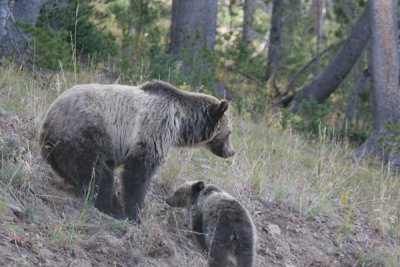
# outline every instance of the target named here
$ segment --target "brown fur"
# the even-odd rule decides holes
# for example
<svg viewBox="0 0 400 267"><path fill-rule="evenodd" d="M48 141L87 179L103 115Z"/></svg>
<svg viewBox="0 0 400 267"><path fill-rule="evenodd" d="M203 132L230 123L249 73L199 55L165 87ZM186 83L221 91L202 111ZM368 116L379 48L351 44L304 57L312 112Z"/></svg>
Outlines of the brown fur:
<svg viewBox="0 0 400 267"><path fill-rule="evenodd" d="M95 181L97 196L95 205L99 210L117 217L125 217L113 208L113 195L114 189L113 174L116 166L123 165L123 171L121 176L122 198L125 214L130 219L136 221L140 210L143 206L145 196L150 179L163 161L172 146L192 146L203 145L217 155L223 157L229 157L235 154L230 140L231 124L225 112L229 106L225 100L221 101L209 95L181 91L169 84L159 81L152 81L136 87L119 85L88 84L75 86L56 99L47 112L39 132L39 140L43 157L59 175L81 188L87 187L91 179Z"/></svg>
<svg viewBox="0 0 400 267"><path fill-rule="evenodd" d="M254 226L251 218L247 210L235 199L227 193L212 185L207 185L202 181L197 181L193 182L187 182L180 186L166 201L171 207L184 207L191 208L192 216L192 227L201 246L204 249L209 252L209 267L222 267L230 265L230 259L233 258L235 265L241 267L251 267L253 263L256 238Z"/></svg>

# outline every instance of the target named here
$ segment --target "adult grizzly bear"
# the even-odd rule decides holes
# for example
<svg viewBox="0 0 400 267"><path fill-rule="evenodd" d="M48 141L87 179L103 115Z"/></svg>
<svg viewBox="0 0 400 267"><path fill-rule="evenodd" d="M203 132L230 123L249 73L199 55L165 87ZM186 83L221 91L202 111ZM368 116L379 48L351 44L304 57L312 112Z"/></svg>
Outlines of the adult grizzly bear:
<svg viewBox="0 0 400 267"><path fill-rule="evenodd" d="M151 178L172 146L194 146L203 145L217 155L224 158L232 156L234 151L230 138L232 128L231 123L225 112L228 107L228 103L208 95L182 91L165 82L151 81L136 87L119 85L106 85L94 84L78 85L66 91L54 101L47 112L39 132L39 139L42 155L57 173L80 188L86 188L93 179L96 186L97 196L94 204L99 210L115 217L125 217L113 207L114 182L113 177L115 166L123 165L123 171L121 175L122 195L122 205L125 210L125 214L130 220L137 221L139 213L144 204L145 195Z"/></svg>
<svg viewBox="0 0 400 267"><path fill-rule="evenodd" d="M166 201L171 207L185 207L191 210L192 216L192 228L202 248L210 253L208 262L210 267L220 267L231 266L231 263L240 267L251 267L253 263L256 238L254 226L251 218L247 210L232 196L213 185L207 185L202 181L196 181L192 182L187 182L180 186ZM229 261L233 258L233 262Z"/></svg>

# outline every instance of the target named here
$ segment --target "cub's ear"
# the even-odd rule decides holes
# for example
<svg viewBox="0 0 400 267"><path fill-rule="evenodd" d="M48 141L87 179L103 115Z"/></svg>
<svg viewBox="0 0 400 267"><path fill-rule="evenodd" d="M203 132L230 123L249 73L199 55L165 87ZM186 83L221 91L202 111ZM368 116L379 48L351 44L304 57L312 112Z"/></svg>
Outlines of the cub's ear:
<svg viewBox="0 0 400 267"><path fill-rule="evenodd" d="M204 181L199 181L195 183L192 186L192 191L196 193L202 190L205 186L205 185Z"/></svg>
<svg viewBox="0 0 400 267"><path fill-rule="evenodd" d="M217 121L221 118L228 108L229 106L228 102L226 100L222 100L221 102L217 104L213 104L209 106L209 113L212 117L214 119Z"/></svg>

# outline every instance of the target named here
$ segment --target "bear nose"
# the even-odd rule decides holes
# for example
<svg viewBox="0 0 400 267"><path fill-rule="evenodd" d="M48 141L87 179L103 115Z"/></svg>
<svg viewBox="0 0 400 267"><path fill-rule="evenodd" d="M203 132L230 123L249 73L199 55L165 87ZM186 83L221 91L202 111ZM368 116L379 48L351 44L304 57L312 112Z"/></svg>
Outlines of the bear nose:
<svg viewBox="0 0 400 267"><path fill-rule="evenodd" d="M223 158L227 158L232 157L235 153L235 151L233 147L231 146L230 148L225 150L222 156Z"/></svg>
<svg viewBox="0 0 400 267"><path fill-rule="evenodd" d="M228 151L225 156L226 156L226 158L232 157L235 153L236 152L232 149L233 150Z"/></svg>
<svg viewBox="0 0 400 267"><path fill-rule="evenodd" d="M172 204L170 203L170 199L168 197L165 201L168 205Z"/></svg>

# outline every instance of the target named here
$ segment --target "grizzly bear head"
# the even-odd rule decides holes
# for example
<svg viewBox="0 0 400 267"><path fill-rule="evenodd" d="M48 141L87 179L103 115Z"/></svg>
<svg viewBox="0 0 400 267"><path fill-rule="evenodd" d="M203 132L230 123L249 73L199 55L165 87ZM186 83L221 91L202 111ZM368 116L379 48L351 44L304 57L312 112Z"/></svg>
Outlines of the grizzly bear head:
<svg viewBox="0 0 400 267"><path fill-rule="evenodd" d="M221 157L226 158L233 156L235 152L232 144L230 136L232 131L232 126L231 122L226 114L229 105L227 101L223 100L219 103L210 105L209 110L209 116L216 122L216 126L213 137L210 141L205 144L206 148L216 155Z"/></svg>

